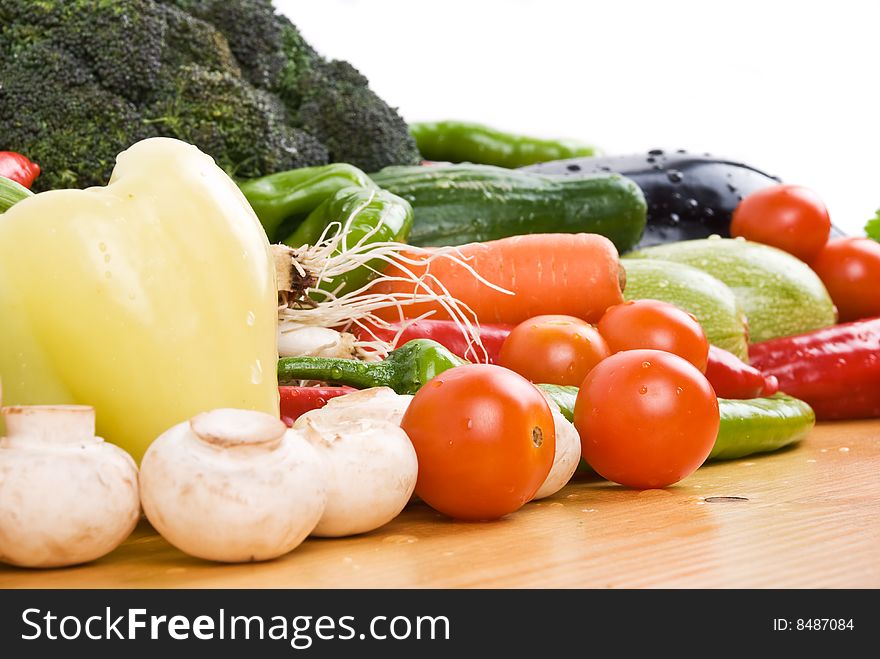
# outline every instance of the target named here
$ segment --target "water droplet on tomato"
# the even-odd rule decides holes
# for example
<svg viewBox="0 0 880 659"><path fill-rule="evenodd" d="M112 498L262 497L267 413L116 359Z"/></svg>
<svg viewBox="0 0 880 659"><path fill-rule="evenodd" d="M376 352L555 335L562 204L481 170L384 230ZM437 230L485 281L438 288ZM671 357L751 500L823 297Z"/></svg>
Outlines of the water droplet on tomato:
<svg viewBox="0 0 880 659"><path fill-rule="evenodd" d="M645 386L641 386L639 389L639 394L643 395L647 393L648 392L648 388Z"/></svg>
<svg viewBox="0 0 880 659"><path fill-rule="evenodd" d="M648 368L651 366L651 362L647 361L643 361L642 364L642 368Z"/></svg>

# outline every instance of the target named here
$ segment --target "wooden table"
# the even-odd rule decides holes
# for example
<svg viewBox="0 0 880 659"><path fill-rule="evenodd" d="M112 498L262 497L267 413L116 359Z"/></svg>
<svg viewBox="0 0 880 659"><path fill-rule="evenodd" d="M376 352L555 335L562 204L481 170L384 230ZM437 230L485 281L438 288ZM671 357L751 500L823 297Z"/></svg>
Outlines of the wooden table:
<svg viewBox="0 0 880 659"><path fill-rule="evenodd" d="M422 504L413 505L391 524L365 536L334 540L310 540L285 557L269 563L224 566L193 559L172 548L144 522L118 550L93 564L69 569L37 571L0 567L0 587L551 587L880 587L880 420L821 424L801 446L773 454L706 466L679 485L665 490L634 491L596 480L576 480L553 498L534 503L501 521L490 523L460 523L447 520Z"/></svg>

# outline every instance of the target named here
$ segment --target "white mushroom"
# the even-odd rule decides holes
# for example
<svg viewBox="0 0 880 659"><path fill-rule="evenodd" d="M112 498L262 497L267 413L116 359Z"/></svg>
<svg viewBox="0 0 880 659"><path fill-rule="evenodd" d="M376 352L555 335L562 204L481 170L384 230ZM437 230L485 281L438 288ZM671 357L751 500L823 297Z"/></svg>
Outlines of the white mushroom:
<svg viewBox="0 0 880 659"><path fill-rule="evenodd" d="M87 406L61 405L7 407L2 410L8 435L0 441L0 561L27 567L56 567L84 563L104 556L122 543L134 528L139 518L138 475L136 464L125 451L95 436L95 410Z"/></svg>
<svg viewBox="0 0 880 659"><path fill-rule="evenodd" d="M399 426L408 407L414 395L398 394L388 387L374 387L331 398L323 408L307 412L299 418L308 417L329 408L327 412L320 414L320 418L325 418L328 411L358 418L368 418L378 420L385 420Z"/></svg>
<svg viewBox="0 0 880 659"><path fill-rule="evenodd" d="M581 447L579 434L573 424L563 416L557 404L545 395L552 412L555 427L556 445L553 464L550 472L532 500L542 499L551 496L559 491L570 481L576 470L581 456Z"/></svg>
<svg viewBox="0 0 880 659"><path fill-rule="evenodd" d="M400 396L387 388L374 388L332 399L324 408L308 412L295 422L293 430L299 432L322 453L327 463L327 506L312 535L326 537L336 537L367 532L384 525L398 515L408 502L415 486L418 472L416 453L406 433L398 425L411 396Z"/></svg>
<svg viewBox="0 0 880 659"><path fill-rule="evenodd" d="M298 433L288 430L281 420L261 412L231 409L219 409L201 414L166 431L148 448L141 465L141 498L146 516L159 533L174 546L194 556L222 562L260 561L275 558L294 549L308 536L324 512L326 471L322 456Z"/></svg>

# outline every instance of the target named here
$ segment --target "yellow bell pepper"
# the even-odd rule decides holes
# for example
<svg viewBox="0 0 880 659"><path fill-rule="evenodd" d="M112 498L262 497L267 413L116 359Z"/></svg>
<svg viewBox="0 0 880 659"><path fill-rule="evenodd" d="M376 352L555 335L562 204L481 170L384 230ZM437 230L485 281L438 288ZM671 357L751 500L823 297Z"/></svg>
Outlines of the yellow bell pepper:
<svg viewBox="0 0 880 659"><path fill-rule="evenodd" d="M135 144L120 155L108 186L45 192L19 202L0 217L0 371L6 404L89 404L97 409L98 434L128 450L138 461L152 440L166 429L203 411L220 407L237 407L278 414L276 329L277 301L274 270L267 238L255 214L234 182L206 155L190 144L167 138L152 138Z"/></svg>

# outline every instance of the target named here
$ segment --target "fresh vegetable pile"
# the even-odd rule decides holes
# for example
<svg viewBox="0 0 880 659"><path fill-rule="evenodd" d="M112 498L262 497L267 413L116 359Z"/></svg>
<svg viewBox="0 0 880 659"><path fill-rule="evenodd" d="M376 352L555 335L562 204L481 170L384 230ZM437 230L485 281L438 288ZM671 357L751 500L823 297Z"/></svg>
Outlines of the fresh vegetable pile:
<svg viewBox="0 0 880 659"><path fill-rule="evenodd" d="M587 144L511 135L480 125L452 122L412 125L412 136L347 65L319 58L268 2L132 2L43 3L26 15L0 2L5 57L0 69L0 191L0 357L6 436L0 443L0 561L45 568L91 561L111 551L129 535L141 512L170 543L193 556L224 562L268 560L291 551L308 536L336 537L369 532L398 516L414 495L443 514L464 520L495 520L566 487L581 462L609 481L634 489L671 487L711 460L733 459L786 447L806 439L817 419L880 417L880 244L869 237L838 236L819 197L740 163L675 151L598 158ZM51 88L56 102L25 103L34 93ZM99 26L94 41L78 38ZM416 142L427 162L417 166Z"/></svg>

